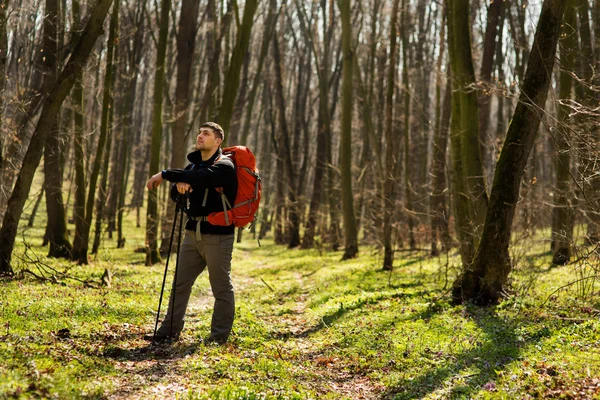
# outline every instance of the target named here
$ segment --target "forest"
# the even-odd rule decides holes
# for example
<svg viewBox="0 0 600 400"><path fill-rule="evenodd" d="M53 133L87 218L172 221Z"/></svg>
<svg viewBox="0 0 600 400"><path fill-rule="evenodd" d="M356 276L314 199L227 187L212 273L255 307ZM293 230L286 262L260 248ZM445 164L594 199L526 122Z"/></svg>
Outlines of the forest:
<svg viewBox="0 0 600 400"><path fill-rule="evenodd" d="M600 0L362 0L0 0L0 362L0 398L360 398L600 398ZM167 348L146 347L140 336L153 328L164 266L175 266L180 227L168 184L147 191L146 180L161 170L185 168L202 123L217 122L224 130L223 146L246 146L255 154L263 193L253 224L236 230L231 273L238 300L232 341L221 347L200 347L197 331L209 329L212 295L204 273L193 288L183 339Z"/></svg>

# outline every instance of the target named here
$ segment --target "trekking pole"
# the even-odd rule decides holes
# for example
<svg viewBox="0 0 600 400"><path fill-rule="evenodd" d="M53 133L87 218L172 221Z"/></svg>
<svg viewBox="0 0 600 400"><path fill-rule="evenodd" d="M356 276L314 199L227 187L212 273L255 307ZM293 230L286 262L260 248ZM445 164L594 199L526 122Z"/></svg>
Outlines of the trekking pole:
<svg viewBox="0 0 600 400"><path fill-rule="evenodd" d="M179 211L179 206L177 205L176 207L171 234L167 256L166 264L163 278L160 296L155 325L152 342L152 345L154 345L156 336L157 329L160 313L166 280L169 262L172 246L174 235L175 228L177 220L177 214ZM183 211L180 212L183 214Z"/></svg>
<svg viewBox="0 0 600 400"><path fill-rule="evenodd" d="M172 331L173 325L174 311L176 291L176 286L178 270L180 249L181 245L181 239L183 223L183 216L185 208L186 208L189 196L189 192L186 192L184 196L184 204L181 208L180 214L179 235L178 239L177 256L176 261L175 272L173 280L172 291L172 301L171 316L169 333L169 337L172 341ZM177 207L180 207L179 203ZM200 223L199 221L196 223Z"/></svg>

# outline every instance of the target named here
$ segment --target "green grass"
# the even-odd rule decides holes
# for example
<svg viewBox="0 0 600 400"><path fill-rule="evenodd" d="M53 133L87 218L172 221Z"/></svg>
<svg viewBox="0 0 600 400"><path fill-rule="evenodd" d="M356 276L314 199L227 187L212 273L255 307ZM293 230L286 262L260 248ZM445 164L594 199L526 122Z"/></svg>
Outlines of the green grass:
<svg viewBox="0 0 600 400"><path fill-rule="evenodd" d="M112 288L87 288L77 280L59 279L59 283L39 282L26 275L24 279L0 281L0 398L110 398L260 399L451 398L600 398L600 300L597 281L591 280L557 289L577 279L597 273L598 257L571 266L552 267L543 241L529 240L526 246L513 248L518 264L511 278L511 289L502 304L489 309L450 305L448 290L460 258L454 253L439 259L413 253L400 253L392 274L380 271L381 258L372 248L362 248L358 259L341 262L341 252L289 250L265 240L262 247L248 237L234 248L233 276L236 292L237 310L233 336L226 346L204 346L200 339L209 333L212 298L206 273L199 278L192 294L186 326L179 343L150 349L141 336L153 329L164 265L143 267L144 255L133 251L143 244L143 229L135 227L130 217L127 221L127 248L117 250L114 241L106 239L98 256L86 267L44 258L47 249L41 247L42 227L25 231L25 239L40 260L81 279L99 280L106 267L113 272ZM17 266L35 271L35 265L21 263L25 247L21 241L15 252ZM41 227L44 212L40 210Z"/></svg>

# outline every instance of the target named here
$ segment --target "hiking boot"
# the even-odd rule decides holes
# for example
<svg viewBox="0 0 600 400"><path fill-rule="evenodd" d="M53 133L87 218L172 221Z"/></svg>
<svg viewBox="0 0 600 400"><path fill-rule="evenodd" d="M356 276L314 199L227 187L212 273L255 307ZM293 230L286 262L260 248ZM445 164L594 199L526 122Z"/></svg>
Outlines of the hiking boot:
<svg viewBox="0 0 600 400"><path fill-rule="evenodd" d="M206 338L203 341L205 345L223 345L227 342L227 338L222 337L218 336L210 336Z"/></svg>
<svg viewBox="0 0 600 400"><path fill-rule="evenodd" d="M157 334L155 338L153 334L145 334L143 338L148 341L153 342L156 344L170 343L179 340L179 334L176 334L171 337L172 336L167 335L163 335Z"/></svg>

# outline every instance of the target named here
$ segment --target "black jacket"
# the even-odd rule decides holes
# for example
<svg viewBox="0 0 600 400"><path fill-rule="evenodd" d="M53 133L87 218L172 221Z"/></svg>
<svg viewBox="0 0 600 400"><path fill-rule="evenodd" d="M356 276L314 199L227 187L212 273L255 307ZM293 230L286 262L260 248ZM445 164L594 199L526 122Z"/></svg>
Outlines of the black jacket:
<svg viewBox="0 0 600 400"><path fill-rule="evenodd" d="M163 171L162 178L172 182L183 182L191 184L193 190L190 195L188 217L194 217L206 216L213 212L223 211L223 205L221 197L217 188L222 188L230 204L234 204L237 193L238 182L235 167L231 159L223 155L220 147L215 154L207 161L203 161L200 151L195 151L187 155L190 164L183 169L171 169ZM234 233L235 226L217 226L202 220L201 227L201 233L226 235ZM186 224L186 230L196 230L196 221L189 219ZM174 184L171 190L171 200L176 201L179 194ZM206 205L202 205L206 194Z"/></svg>

